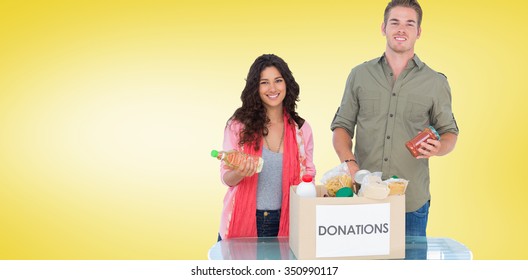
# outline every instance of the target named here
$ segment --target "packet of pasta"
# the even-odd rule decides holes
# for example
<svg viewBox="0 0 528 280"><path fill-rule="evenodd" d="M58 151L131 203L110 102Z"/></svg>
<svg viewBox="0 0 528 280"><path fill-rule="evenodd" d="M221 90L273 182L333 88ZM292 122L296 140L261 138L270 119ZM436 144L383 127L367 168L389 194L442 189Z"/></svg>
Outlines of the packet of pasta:
<svg viewBox="0 0 528 280"><path fill-rule="evenodd" d="M338 190L344 187L349 187L357 194L356 188L352 178L349 174L348 168L346 163L343 163L326 172L322 177L321 182L324 186L327 192L328 196L335 197Z"/></svg>

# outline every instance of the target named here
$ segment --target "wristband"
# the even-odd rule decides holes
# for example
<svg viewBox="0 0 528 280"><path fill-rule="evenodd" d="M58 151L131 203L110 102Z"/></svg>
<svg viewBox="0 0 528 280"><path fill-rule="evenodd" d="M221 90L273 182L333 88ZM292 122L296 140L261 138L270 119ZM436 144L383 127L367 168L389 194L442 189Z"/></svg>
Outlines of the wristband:
<svg viewBox="0 0 528 280"><path fill-rule="evenodd" d="M357 161L354 159L348 159L344 161L345 163L352 162L356 163L357 165Z"/></svg>

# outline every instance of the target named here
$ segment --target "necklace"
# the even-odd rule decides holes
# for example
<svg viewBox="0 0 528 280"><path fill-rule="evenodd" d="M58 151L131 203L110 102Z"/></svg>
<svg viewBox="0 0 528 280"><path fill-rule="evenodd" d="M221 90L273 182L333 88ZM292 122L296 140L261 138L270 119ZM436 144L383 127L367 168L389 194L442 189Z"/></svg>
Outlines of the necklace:
<svg viewBox="0 0 528 280"><path fill-rule="evenodd" d="M282 134L279 145L278 146L276 153L279 153L280 152L280 148L282 144L284 138L285 130L283 127ZM268 148L271 151L272 150L268 142L267 137L264 137L264 139Z"/></svg>

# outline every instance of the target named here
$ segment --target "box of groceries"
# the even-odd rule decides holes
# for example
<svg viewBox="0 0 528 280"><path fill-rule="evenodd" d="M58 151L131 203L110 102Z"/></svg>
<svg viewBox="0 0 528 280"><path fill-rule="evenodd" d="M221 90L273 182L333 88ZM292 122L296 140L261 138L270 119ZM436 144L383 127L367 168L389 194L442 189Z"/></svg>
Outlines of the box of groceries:
<svg viewBox="0 0 528 280"><path fill-rule="evenodd" d="M326 174L321 181L321 185L312 184L316 194L307 196L302 191L297 192L300 186L291 186L290 191L290 217L289 246L297 259L401 259L405 257L405 191L408 181L397 178L381 181L381 174L372 173L361 170L355 177L356 185L346 171L341 174Z"/></svg>

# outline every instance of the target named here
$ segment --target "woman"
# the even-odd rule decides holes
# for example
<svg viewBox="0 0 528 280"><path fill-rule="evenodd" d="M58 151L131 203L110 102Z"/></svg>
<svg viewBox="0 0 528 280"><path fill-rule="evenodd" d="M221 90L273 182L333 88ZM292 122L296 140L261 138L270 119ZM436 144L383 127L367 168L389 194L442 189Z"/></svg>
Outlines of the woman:
<svg viewBox="0 0 528 280"><path fill-rule="evenodd" d="M226 151L235 149L249 154L261 156L265 162L261 173L256 173L257 166L250 159L235 169L231 169L225 164L221 163L221 181L229 187L225 196L218 240L236 237L289 236L289 189L291 185L297 185L304 174L315 176L316 171L313 162L313 139L311 127L295 110L299 95L299 87L285 61L272 53L257 58L250 68L241 97L242 106L235 111L225 127L223 149Z"/></svg>

